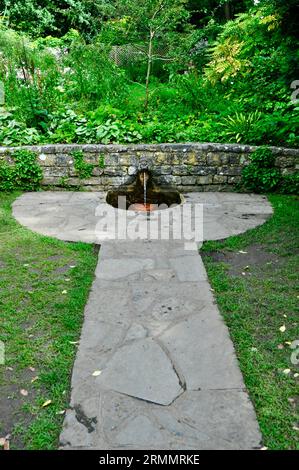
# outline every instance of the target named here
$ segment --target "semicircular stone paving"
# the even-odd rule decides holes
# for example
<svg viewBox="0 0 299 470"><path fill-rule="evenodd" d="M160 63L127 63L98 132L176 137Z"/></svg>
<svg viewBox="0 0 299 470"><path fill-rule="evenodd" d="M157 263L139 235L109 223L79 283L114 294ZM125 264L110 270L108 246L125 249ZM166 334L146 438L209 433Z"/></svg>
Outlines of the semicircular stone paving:
<svg viewBox="0 0 299 470"><path fill-rule="evenodd" d="M60 447L71 449L228 449L252 449L261 447L261 437L254 410L246 390L230 337L213 297L202 260L197 250L186 250L184 240L153 240L149 237L143 240L127 241L103 240L99 234L97 212L99 205L105 206L105 193L46 192L25 194L14 202L13 213L18 221L32 230L64 240L101 243L100 257L85 313L80 342L73 370L71 399L60 438ZM184 195L187 202L203 204L203 239L220 239L243 232L263 223L272 212L271 206L263 196L226 193L192 193ZM107 207L109 214L108 223L113 222L114 213Z"/></svg>

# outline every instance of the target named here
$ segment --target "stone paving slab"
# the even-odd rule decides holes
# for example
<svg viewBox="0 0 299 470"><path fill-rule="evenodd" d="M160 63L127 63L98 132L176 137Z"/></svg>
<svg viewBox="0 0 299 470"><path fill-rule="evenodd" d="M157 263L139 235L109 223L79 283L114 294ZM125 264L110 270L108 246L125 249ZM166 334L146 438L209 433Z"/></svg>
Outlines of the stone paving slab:
<svg viewBox="0 0 299 470"><path fill-rule="evenodd" d="M72 374L70 407L67 411L60 439L61 449L172 449L176 450L195 449L246 449L261 448L261 437L254 410L247 393L229 334L213 297L202 260L197 251L187 250L183 240L154 241L148 239L140 241L106 241L102 244L94 281L86 307L80 342ZM96 230L98 205L105 202L104 193L58 193L28 193L18 198L14 205L14 215L20 223L40 233L51 235L63 240L99 242ZM190 193L185 200L204 204L204 239L220 239L262 224L273 211L264 196L213 193Z"/></svg>
<svg viewBox="0 0 299 470"><path fill-rule="evenodd" d="M81 192L48 192L26 193L16 199L13 205L13 213L16 219L23 225L41 234L55 237L62 240L71 241L84 241L90 243L99 243L103 242L96 229L98 221L97 210L104 205L111 209L105 202L106 194L102 192L87 193ZM262 224L272 213L272 208L265 196L249 194L206 192L208 193L190 193L184 194L185 202L203 204L204 221L203 240L216 240L241 233Z"/></svg>
<svg viewBox="0 0 299 470"><path fill-rule="evenodd" d="M260 446L261 438L253 407L248 397L228 331L220 315L211 292L204 267L196 251L181 257L183 263L176 265L174 270L168 268L166 278L162 275L166 271L155 266L157 260L163 258L171 267L172 259L167 254L167 245L162 242L161 247L156 243L152 258L138 257L137 246L142 249L143 244L129 244L124 248L126 264L121 263L121 276L113 261L120 261L118 249L113 259L113 244L106 246L101 254L95 282L86 308L81 340L73 372L72 387L71 414L67 416L61 438L61 446L65 449L83 447L97 449L209 449L251 449ZM84 417L87 435L85 440L82 427L74 424L74 416L79 415ZM145 261L136 275L131 273L132 261ZM198 268L201 273L198 281L186 280L185 273L198 272ZM155 276L146 281L148 274L153 272ZM107 263L110 259L111 265L107 276ZM96 370L101 372L96 378L92 374ZM95 423L93 431L89 424L90 420ZM132 245L132 257L128 256ZM168 243L168 251L173 249Z"/></svg>
<svg viewBox="0 0 299 470"><path fill-rule="evenodd" d="M168 405L176 399L183 391L177 374L170 359L157 342L150 338L138 340L135 338L129 343L119 348L112 358L106 365L102 373L97 380L99 388L109 389L147 401L162 405Z"/></svg>
<svg viewBox="0 0 299 470"><path fill-rule="evenodd" d="M160 341L167 349L180 370L184 371L184 376L187 390L240 389L244 388L242 377L240 373L232 344L228 336L227 330L220 318L209 317L210 310L206 309L205 316L195 315L177 324L159 336Z"/></svg>

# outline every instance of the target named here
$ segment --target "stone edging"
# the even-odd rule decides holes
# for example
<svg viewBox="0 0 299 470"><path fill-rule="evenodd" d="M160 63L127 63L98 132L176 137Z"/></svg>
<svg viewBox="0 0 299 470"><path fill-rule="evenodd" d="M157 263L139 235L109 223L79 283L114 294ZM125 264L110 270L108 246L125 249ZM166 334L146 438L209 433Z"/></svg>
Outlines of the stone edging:
<svg viewBox="0 0 299 470"><path fill-rule="evenodd" d="M172 184L182 191L211 191L231 190L235 184L239 182L242 169L249 161L249 156L257 147L245 145L208 143L181 143L178 144L97 145L89 144L65 144L34 146L10 147L0 147L0 157L4 156L9 163L13 161L8 157L17 150L26 149L35 152L44 175L43 186L58 188L73 188L82 187L87 190L95 191L108 189L114 186L130 184L138 170L146 168L152 171L158 184ZM294 149L271 147L272 152L276 157L276 166L281 169L283 174L292 173L299 169L299 149ZM80 179L74 167L74 160L72 152L82 150L85 162L93 165L91 178ZM102 165L98 165L101 158Z"/></svg>

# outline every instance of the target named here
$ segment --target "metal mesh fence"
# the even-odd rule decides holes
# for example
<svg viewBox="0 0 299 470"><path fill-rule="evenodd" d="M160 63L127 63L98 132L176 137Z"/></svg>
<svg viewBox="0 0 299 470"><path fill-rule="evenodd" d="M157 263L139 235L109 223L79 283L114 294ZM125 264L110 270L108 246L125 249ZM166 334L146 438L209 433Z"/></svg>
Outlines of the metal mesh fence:
<svg viewBox="0 0 299 470"><path fill-rule="evenodd" d="M110 58L114 61L116 65L121 66L125 66L132 63L144 60L147 58L147 45L142 45L126 44L119 46L112 46L110 53ZM153 60L160 60L169 61L171 60L168 56L168 47L164 45L155 46Z"/></svg>

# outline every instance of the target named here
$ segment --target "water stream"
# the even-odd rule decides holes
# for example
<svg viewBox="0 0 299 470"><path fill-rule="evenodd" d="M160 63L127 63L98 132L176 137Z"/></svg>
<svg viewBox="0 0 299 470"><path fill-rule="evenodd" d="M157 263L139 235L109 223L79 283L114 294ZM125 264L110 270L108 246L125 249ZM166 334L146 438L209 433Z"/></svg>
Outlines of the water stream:
<svg viewBox="0 0 299 470"><path fill-rule="evenodd" d="M144 192L144 205L146 208L147 198L147 177L146 177L147 175L145 171L144 172L143 176Z"/></svg>

